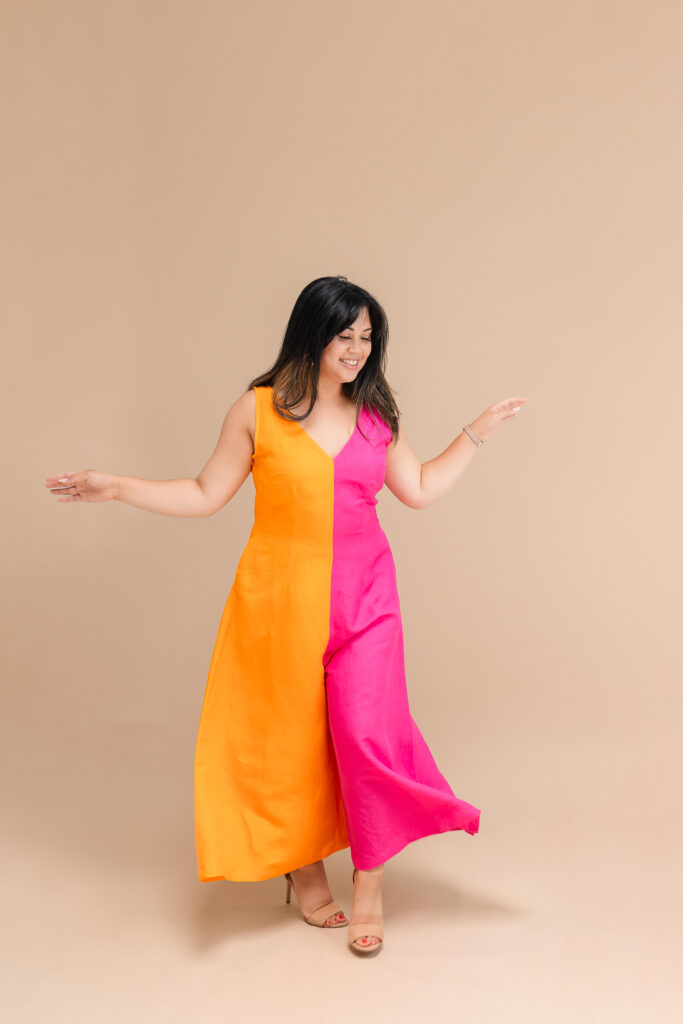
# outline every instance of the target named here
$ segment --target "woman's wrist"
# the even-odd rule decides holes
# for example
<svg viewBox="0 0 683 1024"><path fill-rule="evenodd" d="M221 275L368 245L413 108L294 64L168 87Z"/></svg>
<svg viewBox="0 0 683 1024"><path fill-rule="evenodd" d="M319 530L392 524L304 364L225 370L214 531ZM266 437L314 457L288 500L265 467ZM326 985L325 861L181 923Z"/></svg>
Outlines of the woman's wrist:
<svg viewBox="0 0 683 1024"><path fill-rule="evenodd" d="M475 447L480 447L484 443L483 439L479 436L471 425L465 425L463 428L463 432L470 440Z"/></svg>

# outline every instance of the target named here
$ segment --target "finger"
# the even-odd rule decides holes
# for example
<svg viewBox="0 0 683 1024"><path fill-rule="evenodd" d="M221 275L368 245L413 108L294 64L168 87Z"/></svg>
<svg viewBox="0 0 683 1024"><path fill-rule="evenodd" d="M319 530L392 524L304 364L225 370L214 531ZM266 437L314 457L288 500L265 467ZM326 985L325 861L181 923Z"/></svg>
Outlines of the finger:
<svg viewBox="0 0 683 1024"><path fill-rule="evenodd" d="M67 487L74 484L73 474L62 474L58 476L56 475L47 478L46 476L44 486L51 488L59 484Z"/></svg>
<svg viewBox="0 0 683 1024"><path fill-rule="evenodd" d="M530 400L526 397L520 397L516 398L509 398L498 403L492 407L494 411L499 411L515 406L520 406Z"/></svg>
<svg viewBox="0 0 683 1024"><path fill-rule="evenodd" d="M62 487L50 487L50 493L65 494L70 491L77 491L79 485L74 482L69 483L65 483Z"/></svg>

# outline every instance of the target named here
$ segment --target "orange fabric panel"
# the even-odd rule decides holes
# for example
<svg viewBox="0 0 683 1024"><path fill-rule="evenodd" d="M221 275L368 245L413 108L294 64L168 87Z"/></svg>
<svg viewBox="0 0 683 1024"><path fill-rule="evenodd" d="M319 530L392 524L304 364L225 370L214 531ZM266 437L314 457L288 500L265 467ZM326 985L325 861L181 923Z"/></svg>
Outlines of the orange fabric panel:
<svg viewBox="0 0 683 1024"><path fill-rule="evenodd" d="M313 862L349 845L335 757L328 723L323 656L329 635L333 548L334 466L295 423L284 422L272 408L269 388L256 388L256 434L252 472L256 490L254 523L223 611L211 660L200 719L195 756L195 831L200 880L263 880Z"/></svg>

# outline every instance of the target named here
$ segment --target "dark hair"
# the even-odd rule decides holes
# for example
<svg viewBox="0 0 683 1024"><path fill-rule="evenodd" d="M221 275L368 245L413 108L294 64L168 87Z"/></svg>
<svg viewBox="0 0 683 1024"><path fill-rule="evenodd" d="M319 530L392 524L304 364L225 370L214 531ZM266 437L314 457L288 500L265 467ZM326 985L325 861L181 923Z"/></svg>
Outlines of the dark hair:
<svg viewBox="0 0 683 1024"><path fill-rule="evenodd" d="M298 296L288 322L279 354L271 369L250 381L247 390L257 386L273 386L273 407L284 418L300 421L309 415L317 399L319 370L322 351L335 336L351 326L365 307L368 312L372 330L371 352L366 363L353 381L342 383L342 392L356 403L356 419L363 407L378 413L391 429L393 441L398 437L399 411L384 374L388 336L388 321L382 306L369 292L340 275L317 278L309 283ZM310 394L309 409L299 417L290 410L299 404Z"/></svg>

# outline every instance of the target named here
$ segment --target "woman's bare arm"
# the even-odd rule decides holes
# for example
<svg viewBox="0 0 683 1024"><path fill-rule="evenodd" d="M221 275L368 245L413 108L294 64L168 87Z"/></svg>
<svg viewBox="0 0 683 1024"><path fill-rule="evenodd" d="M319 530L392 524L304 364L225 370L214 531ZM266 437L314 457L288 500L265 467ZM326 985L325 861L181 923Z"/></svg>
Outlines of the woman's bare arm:
<svg viewBox="0 0 683 1024"><path fill-rule="evenodd" d="M461 475L478 449L477 445L463 430L440 455L422 464L410 446L399 423L399 435L397 441L389 445L387 449L385 484L400 501L413 509L424 509L449 490ZM468 425L481 441L486 442L503 422L515 416L518 410L529 398L510 398L493 405Z"/></svg>
<svg viewBox="0 0 683 1024"><path fill-rule="evenodd" d="M252 388L240 396L233 404L226 415L214 452L195 479L203 498L205 510L204 515L212 515L230 501L250 474L253 459L256 409L256 394Z"/></svg>
<svg viewBox="0 0 683 1024"><path fill-rule="evenodd" d="M475 445L467 435L463 433L456 438L445 452L423 465L410 445L400 423L398 440L387 448L385 483L389 490L404 504L413 509L424 509L435 500L438 495L448 489L472 458L477 449Z"/></svg>
<svg viewBox="0 0 683 1024"><path fill-rule="evenodd" d="M143 510L164 515L186 517L206 517L212 515L233 497L251 471L255 422L255 393L251 390L241 395L232 405L225 417L214 452L196 477L167 480L154 480L106 473L91 469L47 477L44 483L60 502L86 501L91 502L117 500Z"/></svg>

